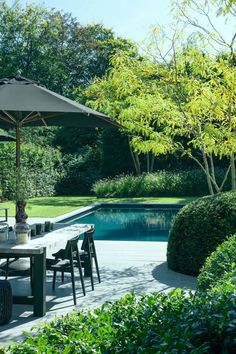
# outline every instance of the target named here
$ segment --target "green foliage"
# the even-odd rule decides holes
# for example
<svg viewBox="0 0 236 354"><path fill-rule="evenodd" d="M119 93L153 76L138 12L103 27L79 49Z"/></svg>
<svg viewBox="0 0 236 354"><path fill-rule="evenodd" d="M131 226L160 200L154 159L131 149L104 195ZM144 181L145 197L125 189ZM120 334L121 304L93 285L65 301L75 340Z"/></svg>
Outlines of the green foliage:
<svg viewBox="0 0 236 354"><path fill-rule="evenodd" d="M185 49L176 49L174 39L168 52L173 50L171 59L166 60L165 55L161 56L158 49L158 55L155 62L146 57L140 58L131 56L127 53L119 53L111 58L112 69L103 77L95 80L91 86L86 89L87 103L95 108L103 111L112 116L117 118L130 134L132 146L136 152L146 154L150 152L156 156L179 152L190 157L201 167L205 174L208 182L208 187L211 194L220 192L224 183L219 183L214 174L214 158L229 157L235 152L235 126L236 122L235 115L236 89L235 91L236 70L232 63L232 54L219 58L208 55L190 43L185 43ZM154 37L154 46L159 42L159 37ZM231 189L236 189L233 181ZM182 141L188 141L185 146Z"/></svg>
<svg viewBox="0 0 236 354"><path fill-rule="evenodd" d="M54 135L52 140L52 144L55 148L59 148L63 154L79 154L83 148L87 146L100 149L100 137L101 133L99 129L93 128L88 128L66 127L57 127Z"/></svg>
<svg viewBox="0 0 236 354"><path fill-rule="evenodd" d="M236 226L236 202L235 204L236 191L217 194L219 195L201 198L183 207L177 215L172 225L169 236L167 254L167 258L168 266L172 269L186 274L197 275L205 260L216 248L218 244L222 243L227 237L235 232Z"/></svg>
<svg viewBox="0 0 236 354"><path fill-rule="evenodd" d="M123 134L121 134L119 130L115 129L105 129L102 134L101 139L101 173L103 177L109 176L109 177L118 175L122 173L131 173L133 170L133 163L131 157L130 149L127 136Z"/></svg>
<svg viewBox="0 0 236 354"><path fill-rule="evenodd" d="M155 173L145 174L135 177L131 175L121 176L111 179L108 178L95 182L92 188L93 191L97 197L105 197L114 196L118 197L145 196L202 196L208 194L208 189L204 174L201 170L191 170L189 171L180 171L176 172L160 171ZM224 171L219 169L220 170L216 170L217 175L222 178Z"/></svg>
<svg viewBox="0 0 236 354"><path fill-rule="evenodd" d="M61 156L58 150L48 147L43 147L32 144L28 144L26 145L22 145L21 152L21 177L22 197L25 199L38 196L49 196L55 194L55 186L60 176L60 170ZM4 198L6 198L14 200L15 196L15 144L2 144L0 151L0 184Z"/></svg>
<svg viewBox="0 0 236 354"><path fill-rule="evenodd" d="M39 6L31 4L21 7L20 2L16 1L13 6L8 6L7 1L1 1L0 6L0 77L3 77L15 74L19 69L23 76L38 80L48 88L53 90L61 94L68 94L75 87L82 87L87 86L94 76L100 77L104 74L108 66L109 56L120 49L133 49L135 52L135 47L130 41L115 37L113 32L99 24L94 24L85 26L81 26L76 18L73 18L71 14L58 11L54 9L49 9L44 6Z"/></svg>
<svg viewBox="0 0 236 354"><path fill-rule="evenodd" d="M109 60L110 56L120 50L127 50L132 53L136 53L137 49L130 41L116 37L112 30L104 28L102 24L95 24L83 26L70 14L43 6L31 5L22 6L18 0L10 7L6 1L0 1L0 77L13 76L20 70L21 75L37 81L56 92L73 98L72 90L76 87L77 98L79 91L90 83L94 77L101 77L110 65ZM22 176L23 193L25 198L42 195L52 195L55 191L55 184L59 183L61 173L62 177L59 190L75 193L88 193L91 184L99 175L96 160L93 166L91 157L87 172L84 160L88 160L80 150L82 146L89 145L98 149L93 154L97 156L100 155L100 146L96 143L101 131L77 129L35 128L26 128L23 133L21 142L22 148ZM14 198L15 182L15 173L14 166L15 158L13 150L9 153L4 149L0 154L2 158L0 164L1 168L0 186L3 190L4 196L8 198ZM61 170L61 155L60 151L64 154L73 154L71 163L66 156L62 161L69 164ZM77 164L81 170L81 164L83 164L82 172L78 175L78 171L72 166ZM72 186L65 187L65 181L75 183L74 190ZM38 146L45 148L44 155L38 150ZM75 173L74 178L68 177L69 173ZM30 147L25 146L25 153L23 144L30 144ZM80 182L82 186L78 189Z"/></svg>
<svg viewBox="0 0 236 354"><path fill-rule="evenodd" d="M83 147L85 148L80 149L79 154L64 155L63 160L63 172L62 176L58 182L56 186L56 191L58 195L88 195L92 185L97 179L101 178L100 169L100 152L98 149L94 149L88 146Z"/></svg>
<svg viewBox="0 0 236 354"><path fill-rule="evenodd" d="M109 354L122 353L190 353L194 354L207 353L234 353L236 349L235 337L236 331L236 317L235 306L236 296L234 291L228 291L223 294L217 292L213 294L202 294L195 296L191 293L186 295L183 291L177 290L166 294L154 293L144 296L127 295L118 301L106 304L92 312L77 312L57 319L40 327L37 335L29 336L25 341L11 345L5 352L13 354L52 353L105 353Z"/></svg>
<svg viewBox="0 0 236 354"><path fill-rule="evenodd" d="M236 235L233 235L227 240L220 244L214 252L209 256L201 269L200 273L198 277L197 286L198 291L205 291L216 286L226 286L227 281L231 278L236 279Z"/></svg>

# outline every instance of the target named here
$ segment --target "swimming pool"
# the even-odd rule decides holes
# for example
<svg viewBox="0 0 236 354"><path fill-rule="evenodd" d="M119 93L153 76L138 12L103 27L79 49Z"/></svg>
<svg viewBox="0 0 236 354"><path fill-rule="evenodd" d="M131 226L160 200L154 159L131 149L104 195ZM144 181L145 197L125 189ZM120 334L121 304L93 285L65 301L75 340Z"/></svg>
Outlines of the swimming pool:
<svg viewBox="0 0 236 354"><path fill-rule="evenodd" d="M181 206L164 206L166 207L154 206L150 207L146 206L142 207L126 206L108 206L98 207L84 215L77 215L63 222L75 224L76 223L86 223L95 225L95 232L94 236L96 240L138 241L167 241L170 227L173 219L179 210Z"/></svg>

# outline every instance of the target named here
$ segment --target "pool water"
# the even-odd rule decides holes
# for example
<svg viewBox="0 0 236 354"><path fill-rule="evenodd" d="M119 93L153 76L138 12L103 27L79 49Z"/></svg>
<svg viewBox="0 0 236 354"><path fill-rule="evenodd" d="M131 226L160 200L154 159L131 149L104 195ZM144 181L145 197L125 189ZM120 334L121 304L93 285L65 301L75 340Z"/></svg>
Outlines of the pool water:
<svg viewBox="0 0 236 354"><path fill-rule="evenodd" d="M86 223L95 225L95 231L94 236L96 240L108 240L131 241L167 241L170 227L173 219L179 209L152 209L154 208L146 209L138 209L112 208L114 209L100 208L86 215L74 218L68 221L70 223Z"/></svg>

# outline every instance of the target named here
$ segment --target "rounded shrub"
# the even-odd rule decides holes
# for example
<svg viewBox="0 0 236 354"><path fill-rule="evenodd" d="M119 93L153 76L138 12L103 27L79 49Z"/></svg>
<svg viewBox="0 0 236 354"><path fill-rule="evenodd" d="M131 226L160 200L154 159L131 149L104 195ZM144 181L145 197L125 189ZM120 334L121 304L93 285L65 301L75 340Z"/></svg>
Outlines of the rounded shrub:
<svg viewBox="0 0 236 354"><path fill-rule="evenodd" d="M174 220L169 235L167 254L167 260L169 268L179 272L191 275L198 275L200 269L203 265L207 257L216 249L217 245L223 242L229 236L236 232L236 191L223 193L213 196L204 197L190 203L181 209Z"/></svg>
<svg viewBox="0 0 236 354"><path fill-rule="evenodd" d="M233 235L228 239L218 246L216 250L207 258L201 270L197 280L197 291L205 291L221 284L222 283L225 285L230 278L236 279L236 235Z"/></svg>

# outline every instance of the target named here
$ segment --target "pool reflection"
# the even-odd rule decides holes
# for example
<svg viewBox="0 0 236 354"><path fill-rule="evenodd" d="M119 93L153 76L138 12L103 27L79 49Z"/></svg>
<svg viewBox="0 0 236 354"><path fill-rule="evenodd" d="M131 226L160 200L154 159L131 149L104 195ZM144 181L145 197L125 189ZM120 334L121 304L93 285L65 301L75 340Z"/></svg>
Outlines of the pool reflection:
<svg viewBox="0 0 236 354"><path fill-rule="evenodd" d="M165 209L126 209L124 208L120 209L114 208L113 209L101 208L87 215L71 220L70 223L88 223L95 224L95 239L100 240L144 241L167 241L170 227L173 220L178 211L179 210Z"/></svg>

